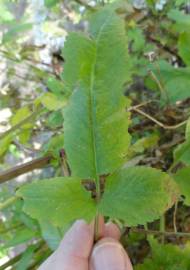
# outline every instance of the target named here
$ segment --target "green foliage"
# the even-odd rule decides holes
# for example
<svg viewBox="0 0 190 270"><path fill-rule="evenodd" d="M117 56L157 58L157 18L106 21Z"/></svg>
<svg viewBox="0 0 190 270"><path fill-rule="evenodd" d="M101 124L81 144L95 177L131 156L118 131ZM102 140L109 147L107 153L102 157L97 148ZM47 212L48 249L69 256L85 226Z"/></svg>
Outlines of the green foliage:
<svg viewBox="0 0 190 270"><path fill-rule="evenodd" d="M17 234L9 241L7 243L5 246L5 248L11 247L21 244L38 237L40 236L37 230L37 233L35 230L27 229L29 228L24 229L22 228L21 230L17 230Z"/></svg>
<svg viewBox="0 0 190 270"><path fill-rule="evenodd" d="M58 0L45 0L45 5L49 8L50 8L54 6L60 1Z"/></svg>
<svg viewBox="0 0 190 270"><path fill-rule="evenodd" d="M144 263L142 265L138 265L135 269L136 270L148 270L146 269L153 270L162 270L160 269L169 270L189 270L190 268L190 262L189 258L190 246L188 245L185 247L179 247L169 244L166 245L160 244L155 240L151 238L150 242L152 250L152 254L151 259L146 259Z"/></svg>
<svg viewBox="0 0 190 270"><path fill-rule="evenodd" d="M71 93L70 101L64 112L64 119L65 147L67 154L70 167L73 175L85 178L91 178L96 179L99 175L112 172L122 164L128 148L130 137L127 132L128 124L127 113L125 112L126 100L123 95L123 91L122 87L125 81L125 75L127 72L127 41L123 21L111 10L107 9L98 13L92 17L90 28L91 38L76 34L70 34L65 45L63 54L66 60L64 72L64 83Z"/></svg>
<svg viewBox="0 0 190 270"><path fill-rule="evenodd" d="M190 167L186 167L177 171L177 172L174 177L174 178L179 186L181 194L185 196L185 200L184 201L185 205L186 205L190 206Z"/></svg>
<svg viewBox="0 0 190 270"><path fill-rule="evenodd" d="M177 146L175 150L174 148L174 159L175 165L178 162L182 162L187 165L190 165L190 131L190 120L188 120L186 128L185 137L185 142Z"/></svg>
<svg viewBox="0 0 190 270"><path fill-rule="evenodd" d="M29 246L25 251L22 256L21 259L16 267L16 270L22 270L27 269L28 266L31 261L32 258L34 253L35 247L33 246Z"/></svg>
<svg viewBox="0 0 190 270"><path fill-rule="evenodd" d="M11 249L22 243L27 246L19 261L9 267L18 270L28 269L35 265L37 268L50 251L56 249L65 232L75 219L83 218L90 222L99 212L123 225L134 226L144 224L147 229L158 230L158 219L163 213L166 217L166 231L171 229L171 220L173 208L167 211L180 194L185 197L184 204L178 204L177 228L189 228L187 219L190 204L189 191L190 141L190 120L187 124L184 142L176 147L184 138L183 126L179 123L189 118L190 79L189 36L190 16L186 0L171 0L159 5L160 1L149 0L145 9L137 11L132 5L133 1L104 1L106 8L97 0L95 7L91 8L91 1L81 1L85 6L74 0L69 1L45 0L44 4L34 7L30 1L13 0L9 1L0 0L1 45L0 52L1 63L0 110L0 169L11 175L15 168L11 169L9 163L21 163L36 157L53 156L48 168L35 172L35 179L43 178L47 179L24 185L16 194L24 199L13 203L12 198L13 189L20 185L20 180L4 184L0 193L0 200L2 209L6 199L10 203L3 209L0 224L0 256L7 256ZM187 257L188 245L183 249L170 245L160 245L151 239L152 259L145 259L144 265L139 265L136 269L181 270L190 269ZM134 254L139 253L138 245L144 252L145 235L136 233ZM180 169L172 177L160 171L167 171L170 167L170 174L183 165L188 167ZM167 126L179 124L178 128L167 130ZM165 129L161 128L154 119L164 123ZM180 238L174 236L173 241L181 244ZM80 29L81 32L73 33L73 29ZM71 31L67 38L64 43L65 34ZM48 53L47 63L44 54ZM174 148L174 160L171 159ZM134 245L132 239L128 245ZM138 261L138 255L132 261ZM4 180L0 172L0 180ZM62 174L71 176L64 178ZM140 108L141 113L134 108ZM35 245L30 245L35 239ZM8 108L10 113L5 113ZM54 174L55 178L49 179Z"/></svg>
<svg viewBox="0 0 190 270"><path fill-rule="evenodd" d="M15 39L16 39L19 34L23 34L23 32L30 30L32 28L33 24L29 23L23 23L19 24L15 24L4 34L3 39L3 43L10 42L11 42Z"/></svg>
<svg viewBox="0 0 190 270"><path fill-rule="evenodd" d="M49 247L53 250L55 250L58 246L61 240L62 240L63 234L61 229L53 225L48 221L50 220L43 220L45 221L41 221L40 224L41 229L43 238L45 239Z"/></svg>
<svg viewBox="0 0 190 270"><path fill-rule="evenodd" d="M61 101L59 97L52 93L48 92L49 93L45 93L40 99L41 103L45 106L44 107L51 111L56 111L62 108L66 105L67 101L67 100L62 97Z"/></svg>
<svg viewBox="0 0 190 270"><path fill-rule="evenodd" d="M190 69L188 68L176 68L169 64L168 62L164 61L160 61L155 63L154 63L150 66L150 70L155 74L161 83L162 85L161 97L166 101L168 101L172 103L174 103L178 101L183 100L189 97L190 97L190 91L189 93L190 83ZM158 90L160 91L159 87Z"/></svg>
<svg viewBox="0 0 190 270"><path fill-rule="evenodd" d="M102 200L100 204L100 210L102 214L125 221L128 226L134 226L140 224L145 224L158 218L170 207L176 199L178 195L176 191L176 187L171 178L167 174L152 168L143 167L138 167L138 166L119 170L115 173L107 178L107 182L105 192L103 196Z"/></svg>
<svg viewBox="0 0 190 270"><path fill-rule="evenodd" d="M77 219L85 219L89 221L95 216L95 202L91 199L90 194L88 194L82 186L80 179L70 177L66 178L54 178L32 183L24 186L17 192L17 195L23 197L25 202L24 207L24 211L33 217L43 222L47 220L54 225L62 228L65 226L67 226Z"/></svg>
<svg viewBox="0 0 190 270"><path fill-rule="evenodd" d="M123 20L110 8L106 8L91 16L88 36L76 33L69 34L64 48L63 55L66 62L64 69L63 80L66 92L70 94L64 113L64 146L72 177L64 178L56 178L33 183L21 188L16 194L24 199L24 211L43 224L47 220L54 226L65 228L76 219L92 220L98 212L106 216L122 220L129 225L145 224L159 218L175 201L178 195L177 188L174 182L167 174L154 169L143 167L136 167L124 169L119 168L124 165L131 137L128 133L128 115L126 108L129 102L124 96L123 87L128 69L128 55L126 34ZM95 182L96 187L97 205L81 184L80 179L88 179ZM106 179L105 192L101 200L100 180L101 175L111 174ZM47 109L60 109L59 104L54 105L54 100L49 97ZM61 146L56 139L52 141L54 150L57 144Z"/></svg>
<svg viewBox="0 0 190 270"><path fill-rule="evenodd" d="M178 43L179 54L182 58L185 64L189 66L190 64L190 50L189 46L190 42L190 32L184 32L182 33L181 33L179 38Z"/></svg>

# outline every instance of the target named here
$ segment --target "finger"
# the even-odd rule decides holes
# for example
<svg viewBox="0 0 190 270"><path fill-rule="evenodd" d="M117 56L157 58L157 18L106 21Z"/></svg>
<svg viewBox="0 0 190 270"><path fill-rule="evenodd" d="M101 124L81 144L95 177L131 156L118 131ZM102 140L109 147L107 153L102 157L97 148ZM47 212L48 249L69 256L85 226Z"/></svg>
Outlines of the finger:
<svg viewBox="0 0 190 270"><path fill-rule="evenodd" d="M115 224L111 222L109 224L108 222L105 226L104 231L104 237L112 238L116 240L119 240L121 236L121 233L119 227Z"/></svg>
<svg viewBox="0 0 190 270"><path fill-rule="evenodd" d="M76 222L66 234L58 249L54 253L38 270L50 270L54 269L59 270L76 270L74 269L83 270L88 270L88 258L91 252L92 247L93 243L93 226L90 226L81 220Z"/></svg>
<svg viewBox="0 0 190 270"><path fill-rule="evenodd" d="M114 269L121 270L132 270L132 267L129 259L124 249L121 244L117 241L111 238L105 238L101 240L100 240L97 244L93 250L90 260L90 270L116 270Z"/></svg>

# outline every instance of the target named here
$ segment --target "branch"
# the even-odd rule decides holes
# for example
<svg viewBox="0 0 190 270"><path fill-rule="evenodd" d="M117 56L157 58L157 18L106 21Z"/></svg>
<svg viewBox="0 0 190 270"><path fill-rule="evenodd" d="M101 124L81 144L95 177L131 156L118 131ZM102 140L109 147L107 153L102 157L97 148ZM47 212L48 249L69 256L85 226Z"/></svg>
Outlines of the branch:
<svg viewBox="0 0 190 270"><path fill-rule="evenodd" d="M42 168L49 164L50 162L53 158L50 154L49 156L47 156L39 158L33 160L17 166L15 167L2 172L0 172L0 184L10 180L21 175L34 170L37 169Z"/></svg>
<svg viewBox="0 0 190 270"><path fill-rule="evenodd" d="M132 228L131 227L130 232L133 232L147 234L160 235L171 236L182 237L186 237L190 238L190 233L184 232L171 232L161 231L149 230L137 228Z"/></svg>
<svg viewBox="0 0 190 270"><path fill-rule="evenodd" d="M150 120L155 123L159 126L165 129L175 130L176 129L186 124L188 120L186 120L178 124L172 126L168 125L165 124L159 121L153 117L141 110L137 108L133 107L131 107L131 111L134 111L144 116Z"/></svg>

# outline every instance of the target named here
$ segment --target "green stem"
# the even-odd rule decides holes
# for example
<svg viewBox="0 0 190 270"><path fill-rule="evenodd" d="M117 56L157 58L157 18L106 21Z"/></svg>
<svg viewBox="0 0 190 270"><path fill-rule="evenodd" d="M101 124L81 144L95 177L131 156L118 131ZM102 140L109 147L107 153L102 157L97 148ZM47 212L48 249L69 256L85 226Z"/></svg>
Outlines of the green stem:
<svg viewBox="0 0 190 270"><path fill-rule="evenodd" d="M166 232L165 231L165 215L163 214L160 219L160 232L162 233ZM165 238L163 233L162 240L162 244L163 243L165 242Z"/></svg>
<svg viewBox="0 0 190 270"><path fill-rule="evenodd" d="M100 237L99 232L99 220L100 216L98 212L97 212L95 220L95 239L94 239L96 243L98 241ZM99 177L96 177L96 200L97 204L98 204L101 198L101 190L100 181Z"/></svg>
<svg viewBox="0 0 190 270"><path fill-rule="evenodd" d="M10 198L5 201L6 202L0 203L0 211L1 211L7 208L18 200L19 200L19 198L15 196L14 196Z"/></svg>
<svg viewBox="0 0 190 270"><path fill-rule="evenodd" d="M27 117L25 118L17 124L15 125L5 132L1 134L0 135L0 140L4 139L5 137L19 129L25 124L26 124L31 121L41 113L46 111L45 110L41 108L39 109L38 109L32 113Z"/></svg>

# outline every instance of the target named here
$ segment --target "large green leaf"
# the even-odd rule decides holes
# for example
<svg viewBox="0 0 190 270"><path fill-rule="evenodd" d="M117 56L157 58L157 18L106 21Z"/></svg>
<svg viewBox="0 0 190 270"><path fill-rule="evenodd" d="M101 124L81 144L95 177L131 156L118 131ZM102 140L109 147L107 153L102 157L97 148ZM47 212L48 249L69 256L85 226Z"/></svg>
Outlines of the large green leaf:
<svg viewBox="0 0 190 270"><path fill-rule="evenodd" d="M174 176L174 178L179 186L181 194L185 196L185 198L184 203L189 206L190 206L190 167L186 167L177 171L177 172Z"/></svg>
<svg viewBox="0 0 190 270"><path fill-rule="evenodd" d="M190 86L190 68L176 68L172 66L167 62L162 60L163 61L159 61L156 63L151 64L150 68L154 73L161 83L163 87L162 99L167 97L171 103L175 103L180 100L183 100L189 97L190 97L190 90L189 92Z"/></svg>
<svg viewBox="0 0 190 270"><path fill-rule="evenodd" d="M122 164L127 151L130 139L128 132L128 116L126 112L126 100L123 94L122 88L127 76L127 63L128 55L126 35L123 21L111 10L103 10L94 15L91 21L90 28L90 35L86 36L74 33L70 34L65 45L63 54L66 61L64 72L64 81L66 89L72 93L68 104L64 111L64 117L65 147L72 173L73 176L78 176L82 178L90 178L97 179L99 175L112 172Z"/></svg>
<svg viewBox="0 0 190 270"><path fill-rule="evenodd" d="M140 224L145 224L158 218L169 208L170 208L175 201L178 195L177 186L173 180L171 179L169 175L158 170L152 168L144 167L133 167L122 169L107 178L107 182L105 192L101 201L99 207L100 212L106 216L119 219L125 221L128 226L134 226Z"/></svg>
<svg viewBox="0 0 190 270"><path fill-rule="evenodd" d="M34 218L38 219L40 222L47 220L54 225L62 227L66 226L72 222L77 219L85 219L89 222L95 215L96 210L94 201L91 198L89 193L85 191L81 183L80 179L67 177L63 177L61 178L54 178L31 183L26 185L22 187L18 190L17 195L23 197L25 202L24 207L24 211Z"/></svg>

